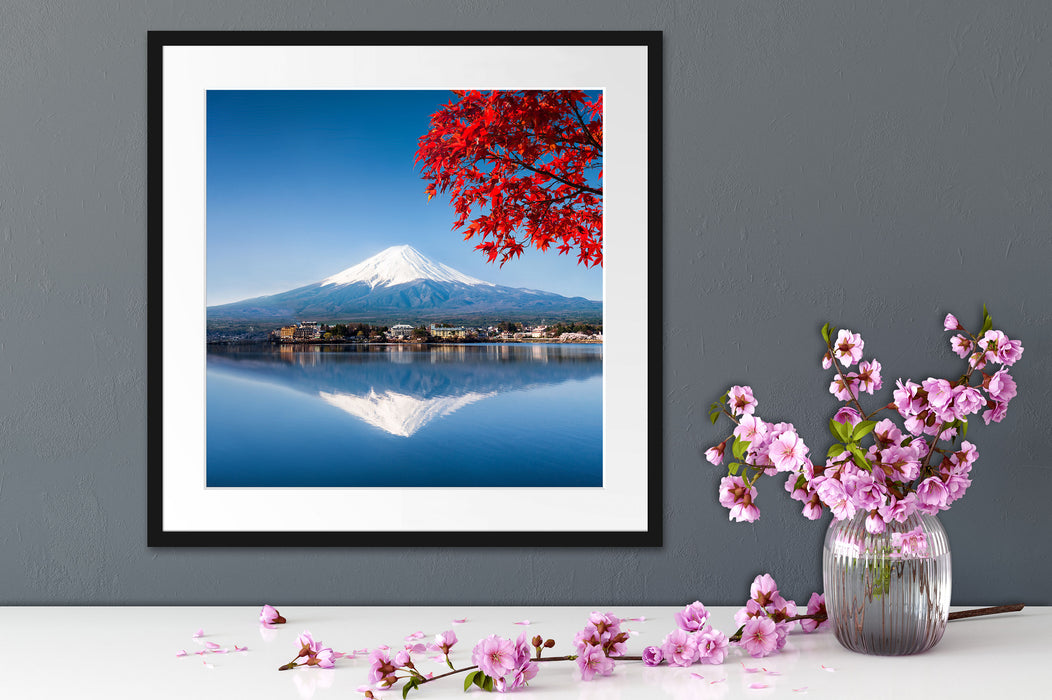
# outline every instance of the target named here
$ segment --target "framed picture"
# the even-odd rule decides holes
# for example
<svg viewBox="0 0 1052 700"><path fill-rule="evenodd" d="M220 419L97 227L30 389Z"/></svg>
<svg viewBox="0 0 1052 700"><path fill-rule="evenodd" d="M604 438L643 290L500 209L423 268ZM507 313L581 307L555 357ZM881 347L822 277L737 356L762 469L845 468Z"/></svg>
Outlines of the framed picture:
<svg viewBox="0 0 1052 700"><path fill-rule="evenodd" d="M661 36L659 32L149 32L148 77L149 229L148 545L157 546L661 546Z"/></svg>

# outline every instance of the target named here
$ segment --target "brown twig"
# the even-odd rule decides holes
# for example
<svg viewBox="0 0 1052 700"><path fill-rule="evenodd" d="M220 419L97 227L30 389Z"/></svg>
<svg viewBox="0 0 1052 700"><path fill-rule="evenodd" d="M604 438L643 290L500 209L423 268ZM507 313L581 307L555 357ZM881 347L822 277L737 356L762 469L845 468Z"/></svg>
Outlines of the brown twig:
<svg viewBox="0 0 1052 700"><path fill-rule="evenodd" d="M961 611L951 612L948 617L949 620L955 620L1002 613L1023 611L1024 604L1015 604L1013 605L1007 605L979 608Z"/></svg>

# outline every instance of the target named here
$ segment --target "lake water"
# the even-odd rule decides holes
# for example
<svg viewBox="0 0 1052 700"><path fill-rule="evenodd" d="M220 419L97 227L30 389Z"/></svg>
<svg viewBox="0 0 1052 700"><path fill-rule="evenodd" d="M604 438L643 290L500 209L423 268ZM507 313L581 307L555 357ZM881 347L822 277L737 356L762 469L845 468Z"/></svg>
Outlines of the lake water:
<svg viewBox="0 0 1052 700"><path fill-rule="evenodd" d="M575 344L324 346L299 345L208 346L207 360L207 485L211 487L573 487L602 487L602 345Z"/></svg>

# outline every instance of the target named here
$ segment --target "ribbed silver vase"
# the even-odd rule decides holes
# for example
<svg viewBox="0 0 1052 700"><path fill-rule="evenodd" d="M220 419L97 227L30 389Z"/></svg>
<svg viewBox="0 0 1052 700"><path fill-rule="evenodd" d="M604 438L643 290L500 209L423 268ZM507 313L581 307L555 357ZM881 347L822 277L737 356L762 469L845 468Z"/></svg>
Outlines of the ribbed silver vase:
<svg viewBox="0 0 1052 700"><path fill-rule="evenodd" d="M823 557L823 573L826 610L837 640L849 650L873 655L904 655L921 653L931 648L942 638L948 618L951 587L951 556L945 531L935 516L914 513L904 523L890 522L882 534L870 534L865 527L866 513L860 512L852 518L831 523L825 539Z"/></svg>

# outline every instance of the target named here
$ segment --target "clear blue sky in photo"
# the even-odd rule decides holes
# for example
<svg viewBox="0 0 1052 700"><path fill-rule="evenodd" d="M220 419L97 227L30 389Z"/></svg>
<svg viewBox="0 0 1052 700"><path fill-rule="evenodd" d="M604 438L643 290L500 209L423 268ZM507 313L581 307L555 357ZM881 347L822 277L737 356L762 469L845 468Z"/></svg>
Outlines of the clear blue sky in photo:
<svg viewBox="0 0 1052 700"><path fill-rule="evenodd" d="M507 286L532 288L597 300L602 298L602 269L578 266L576 256L527 249L522 257L499 267L474 248L479 239L468 240L450 228L456 217L447 199L440 194L428 202L424 182L414 161L418 138L428 130L430 115L453 97L450 91L241 91L211 91L207 96L207 304L214 305L284 291L321 280L394 245L410 244L428 257L477 278Z"/></svg>

